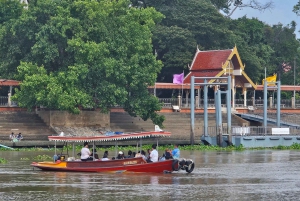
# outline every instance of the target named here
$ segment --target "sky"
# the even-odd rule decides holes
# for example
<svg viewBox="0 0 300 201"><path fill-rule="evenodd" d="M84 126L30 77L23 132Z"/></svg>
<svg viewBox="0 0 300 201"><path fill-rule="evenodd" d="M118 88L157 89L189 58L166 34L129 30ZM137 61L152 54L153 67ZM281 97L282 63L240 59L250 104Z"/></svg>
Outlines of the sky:
<svg viewBox="0 0 300 201"><path fill-rule="evenodd" d="M267 24L272 25L280 23L284 25L290 24L291 21L295 21L297 25L295 33L297 38L300 38L300 32L299 34L300 26L300 16L297 16L293 11L292 13L293 7L293 6L297 4L298 0L272 0L273 2L273 8L271 9L266 10L263 12L250 8L237 9L230 18L235 19L245 16L246 14L247 18L253 18L251 17L257 18ZM262 4L266 3L267 2L271 0L259 0ZM246 2L245 3L250 0L244 0Z"/></svg>

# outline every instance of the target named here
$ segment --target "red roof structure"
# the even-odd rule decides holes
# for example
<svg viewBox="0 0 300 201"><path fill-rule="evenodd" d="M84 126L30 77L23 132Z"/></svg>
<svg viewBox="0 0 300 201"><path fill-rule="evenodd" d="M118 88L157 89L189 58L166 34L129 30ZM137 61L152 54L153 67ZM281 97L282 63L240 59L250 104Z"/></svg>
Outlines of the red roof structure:
<svg viewBox="0 0 300 201"><path fill-rule="evenodd" d="M197 71L202 70L200 71L207 70L218 70L218 71L222 70L222 66L229 57L232 52L232 50L221 50L203 51L199 51L200 50L197 51L190 70L193 71Z"/></svg>
<svg viewBox="0 0 300 201"><path fill-rule="evenodd" d="M199 77L227 77L228 75L232 76L235 80L235 86L238 87L256 88L256 85L252 81L246 74L244 71L245 66L242 63L238 52L236 46L232 49L220 50L200 51L198 48L191 65L189 74L184 78L184 84L189 84L192 76ZM204 81L199 79L194 81L197 83L201 83ZM215 78L207 81L211 83L215 81Z"/></svg>
<svg viewBox="0 0 300 201"><path fill-rule="evenodd" d="M19 86L20 82L20 81L13 80L1 79L0 80L0 86Z"/></svg>

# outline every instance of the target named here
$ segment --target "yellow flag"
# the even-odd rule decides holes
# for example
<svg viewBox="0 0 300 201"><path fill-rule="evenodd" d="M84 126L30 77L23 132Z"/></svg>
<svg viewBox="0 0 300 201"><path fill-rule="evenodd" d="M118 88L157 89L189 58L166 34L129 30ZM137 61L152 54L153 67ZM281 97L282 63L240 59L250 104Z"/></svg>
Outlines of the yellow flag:
<svg viewBox="0 0 300 201"><path fill-rule="evenodd" d="M267 86L275 86L275 83L277 78L277 74L273 74L273 76L270 76L266 78L267 83L268 82ZM264 80L266 79L263 79L262 82L263 86L264 84Z"/></svg>

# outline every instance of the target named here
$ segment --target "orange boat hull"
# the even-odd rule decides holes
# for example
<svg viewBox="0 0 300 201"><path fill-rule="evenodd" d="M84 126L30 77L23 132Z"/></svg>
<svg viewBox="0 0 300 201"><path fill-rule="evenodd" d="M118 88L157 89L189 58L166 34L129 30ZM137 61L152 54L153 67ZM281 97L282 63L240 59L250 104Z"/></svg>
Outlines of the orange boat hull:
<svg viewBox="0 0 300 201"><path fill-rule="evenodd" d="M171 172L176 169L178 164L176 160L168 160L151 163L147 163L141 158L132 158L128 159L117 160L101 161L74 161L50 162L33 162L31 165L42 170L53 171L81 172L145 172L158 173Z"/></svg>

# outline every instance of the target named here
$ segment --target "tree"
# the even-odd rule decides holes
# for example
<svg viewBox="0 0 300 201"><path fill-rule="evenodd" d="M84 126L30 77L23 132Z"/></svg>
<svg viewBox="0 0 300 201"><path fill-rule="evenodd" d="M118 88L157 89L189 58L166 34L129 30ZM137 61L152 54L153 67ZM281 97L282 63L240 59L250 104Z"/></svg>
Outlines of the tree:
<svg viewBox="0 0 300 201"><path fill-rule="evenodd" d="M197 44L196 40L194 39L194 35L187 29L175 26L168 27L160 25L156 27L154 32L153 41L154 47L157 54L157 58L164 63L164 67L162 70L158 79L161 82L167 82L171 83L173 78L173 73L181 73L186 66L190 63Z"/></svg>
<svg viewBox="0 0 300 201"><path fill-rule="evenodd" d="M293 11L294 12L299 16L300 14L300 0L299 0L297 4L294 6Z"/></svg>
<svg viewBox="0 0 300 201"><path fill-rule="evenodd" d="M234 42L237 45L242 61L246 66L245 70L248 76L256 83L261 83L261 81L264 77L264 68L267 67L268 71L272 72L269 66L271 59L272 54L273 55L274 51L270 45L267 42L265 34L265 28L269 26L255 18L249 19L244 16L244 17L231 21L230 29L235 33L231 35L230 42Z"/></svg>
<svg viewBox="0 0 300 201"><path fill-rule="evenodd" d="M228 44L227 37L231 34L227 27L229 24L229 20L222 15L213 7L211 3L207 1L189 0L185 1L153 0L145 0L143 4L147 7L154 6L159 11L166 16L158 26L154 29L153 45L157 53L157 58L162 60L164 64L164 68L159 75L158 80L165 82L172 82L172 74L177 73L181 73L191 62L195 53L197 46L202 50L226 48L233 47L235 43Z"/></svg>
<svg viewBox="0 0 300 201"><path fill-rule="evenodd" d="M155 124L162 125L164 118L155 112L161 110L161 105L156 97L150 94L147 89L147 85L154 85L156 78L162 67L161 61L157 60L153 53L151 40L153 27L162 19L163 15L159 13L153 8L139 8L129 6L131 1L123 0L114 1L108 0L97 1L83 0L64 0L58 1L45 0L30 2L28 10L24 10L17 19L11 19L9 23L1 25L0 34L1 39L0 48L3 72L17 72L16 78L22 81L20 88L13 97L22 106L30 109L35 105L41 105L51 108L69 111L75 113L79 112L78 107L91 108L100 108L102 112L106 112L113 106L118 105L122 107L132 116L139 116L146 121L150 117ZM9 56L5 49L12 45L19 51L12 51L12 55L16 57L14 64L8 61ZM3 42L5 37L11 36L10 42Z"/></svg>
<svg viewBox="0 0 300 201"><path fill-rule="evenodd" d="M248 7L249 8L255 9L260 11L264 11L267 9L272 9L274 5L272 0L269 1L264 4L263 4L256 0L249 0L246 2L242 0L210 0L213 5L219 10L223 11L226 15L228 17L230 17L234 12L237 8L241 8L240 9Z"/></svg>
<svg viewBox="0 0 300 201"><path fill-rule="evenodd" d="M277 72L277 76L279 80L283 83L288 84L293 84L293 79L291 79L292 76L291 66L297 54L297 50L300 45L295 36L294 31L295 33L296 23L291 21L291 24L285 26L281 24L273 25L272 28L266 29L266 36L267 43L271 46L275 53L272 56L272 62L270 62L270 65L275 72Z"/></svg>

